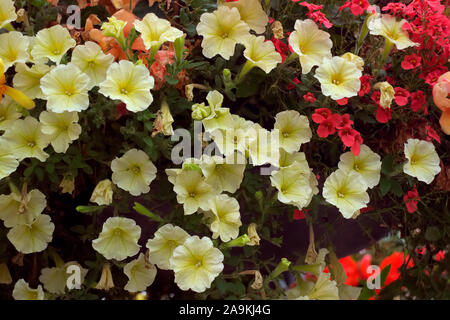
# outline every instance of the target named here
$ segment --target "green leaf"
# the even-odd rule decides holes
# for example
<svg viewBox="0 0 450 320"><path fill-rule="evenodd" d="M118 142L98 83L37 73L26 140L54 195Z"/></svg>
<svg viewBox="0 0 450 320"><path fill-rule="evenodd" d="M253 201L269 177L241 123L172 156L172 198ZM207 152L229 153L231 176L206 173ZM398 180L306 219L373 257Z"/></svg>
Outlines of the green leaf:
<svg viewBox="0 0 450 320"><path fill-rule="evenodd" d="M392 179L391 181L390 179L391 187L391 192L398 197L401 197L403 195L403 191L401 185L396 181Z"/></svg>
<svg viewBox="0 0 450 320"><path fill-rule="evenodd" d="M137 202L134 202L134 204L133 209L140 214L141 214L148 217L153 220L159 222L163 222L164 220L159 216L151 212L146 208L144 206Z"/></svg>
<svg viewBox="0 0 450 320"><path fill-rule="evenodd" d="M383 197L390 191L391 187L391 180L387 179L386 177L382 177L380 180L380 186L381 196Z"/></svg>
<svg viewBox="0 0 450 320"><path fill-rule="evenodd" d="M176 85L178 83L178 79L171 77L167 75L165 77L166 82L171 85Z"/></svg>
<svg viewBox="0 0 450 320"><path fill-rule="evenodd" d="M429 226L426 231L425 234L425 238L429 241L433 242L437 241L442 238L442 235L439 227L433 226Z"/></svg>
<svg viewBox="0 0 450 320"><path fill-rule="evenodd" d="M91 213L100 212L107 206L77 206L76 209L77 212L90 214Z"/></svg>
<svg viewBox="0 0 450 320"><path fill-rule="evenodd" d="M381 286L383 287L389 273L391 268L391 265L390 264L384 268L381 272Z"/></svg>
<svg viewBox="0 0 450 320"><path fill-rule="evenodd" d="M366 286L365 285L362 289L362 290L359 297L358 296L358 300L367 300L376 293L375 292L373 289L370 289Z"/></svg>
<svg viewBox="0 0 450 320"><path fill-rule="evenodd" d="M384 174L389 175L392 171L393 173L393 159L392 155L388 155L384 157L382 161L381 172Z"/></svg>

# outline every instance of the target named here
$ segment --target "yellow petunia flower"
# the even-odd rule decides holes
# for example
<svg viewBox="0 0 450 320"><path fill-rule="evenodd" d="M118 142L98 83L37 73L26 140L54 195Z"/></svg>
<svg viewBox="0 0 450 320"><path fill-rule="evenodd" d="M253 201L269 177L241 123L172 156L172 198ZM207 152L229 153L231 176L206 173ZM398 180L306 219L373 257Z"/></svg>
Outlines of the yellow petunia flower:
<svg viewBox="0 0 450 320"><path fill-rule="evenodd" d="M170 224L165 224L156 231L153 238L148 240L146 246L149 250L149 258L150 262L157 265L161 269L166 270L170 269L170 259L176 247L183 244L185 240L189 237L189 234L181 228L177 226Z"/></svg>
<svg viewBox="0 0 450 320"><path fill-rule="evenodd" d="M108 18L108 22L103 22L101 26L101 29L104 36L108 37L112 37L118 40L122 39L124 36L123 31L127 23L127 21L117 19L116 17L112 16Z"/></svg>
<svg viewBox="0 0 450 320"><path fill-rule="evenodd" d="M11 228L17 225L30 225L44 210L47 204L45 196L41 191L35 189L22 195L13 191L10 195L0 195L0 219L3 220L4 224L7 228Z"/></svg>
<svg viewBox="0 0 450 320"><path fill-rule="evenodd" d="M275 120L274 128L278 129L279 135L279 146L288 152L294 152L299 151L301 144L309 142L312 136L312 132L309 126L309 121L307 117L299 114L299 112L292 110L288 110L286 111L280 112L276 115Z"/></svg>
<svg viewBox="0 0 450 320"><path fill-rule="evenodd" d="M221 273L224 267L223 262L224 257L221 251L213 246L211 239L207 237L200 238L197 236L192 236L187 238L183 245L177 247L173 252L173 256L170 260L170 264L175 273L175 282L181 290L192 290L198 293L203 292L210 287L215 278Z"/></svg>
<svg viewBox="0 0 450 320"><path fill-rule="evenodd" d="M293 50L299 57L302 69L302 73L306 74L310 72L313 66L321 65L323 58L331 58L331 49L333 44L330 38L330 34L319 29L317 25L313 20L308 19L306 20L296 20L294 28L295 30L289 35L289 44Z"/></svg>
<svg viewBox="0 0 450 320"><path fill-rule="evenodd" d="M311 291L307 295L310 300L339 300L339 292L336 281L329 279L329 273L322 272L318 278L314 286Z"/></svg>
<svg viewBox="0 0 450 320"><path fill-rule="evenodd" d="M42 125L39 121L32 117L30 115L24 119L20 119L16 120L11 128L5 132L5 133L2 137L9 147L12 154L20 161L26 158L36 158L43 162L47 159L49 155L44 150L50 143L49 137L41 131Z"/></svg>
<svg viewBox="0 0 450 320"><path fill-rule="evenodd" d="M393 87L386 81L382 82L379 82L374 85L374 89L379 89L381 94L380 96L380 100L379 102L382 107L386 109L386 108L390 108L392 100L393 100L395 95L395 91Z"/></svg>
<svg viewBox="0 0 450 320"><path fill-rule="evenodd" d="M324 59L320 65L316 70L314 77L321 83L321 89L324 96L329 96L334 100L338 100L355 96L357 95L360 88L360 78L362 75L361 69L360 71L355 64L343 58L336 56L329 59Z"/></svg>
<svg viewBox="0 0 450 320"><path fill-rule="evenodd" d="M255 124L248 128L246 132L248 142L248 151L249 157L253 166L258 166L270 163L273 165L277 165L279 161L279 133L277 129L275 130L269 131L263 128L259 124Z"/></svg>
<svg viewBox="0 0 450 320"><path fill-rule="evenodd" d="M261 36L248 35L244 41L245 50L244 51L244 57L248 60L241 74L244 72L248 72L254 66L258 67L267 73L274 69L278 64L282 62L281 56L275 49L275 47L271 41L265 41L265 37Z"/></svg>
<svg viewBox="0 0 450 320"><path fill-rule="evenodd" d="M29 41L28 37L22 35L22 33L15 31L11 31L11 32L0 34L0 58L3 60L5 71L16 63L23 63L27 62L28 58L28 49Z"/></svg>
<svg viewBox="0 0 450 320"><path fill-rule="evenodd" d="M338 164L338 168L346 172L351 171L359 172L362 176L369 189L372 188L379 184L380 179L381 163L381 157L370 149L367 145L361 143L361 150L359 155L355 156L351 151L341 154L340 158L340 162Z"/></svg>
<svg viewBox="0 0 450 320"><path fill-rule="evenodd" d="M13 123L23 115L17 111L18 106L17 103L8 97L6 97L0 101L0 130L5 131L12 127Z"/></svg>
<svg viewBox="0 0 450 320"><path fill-rule="evenodd" d="M49 66L45 64L35 64L30 67L23 63L18 63L15 68L16 73L13 79L13 84L15 88L19 90L32 99L38 98L43 100L45 97L41 89L40 79L52 70L53 66Z"/></svg>
<svg viewBox="0 0 450 320"><path fill-rule="evenodd" d="M435 176L441 171L440 163L440 159L433 144L427 141L415 139L408 139L407 143L404 144L404 149L405 157L409 160L404 164L403 169L404 173L414 177L423 182L429 184L433 181Z"/></svg>
<svg viewBox="0 0 450 320"><path fill-rule="evenodd" d="M9 23L14 21L17 19L17 15L15 11L14 1L10 0L0 0L0 28L2 28L9 24Z"/></svg>
<svg viewBox="0 0 450 320"><path fill-rule="evenodd" d="M113 183L123 190L128 191L131 195L136 196L147 193L151 190L149 186L156 177L157 169L144 151L135 149L130 149L122 157L114 159L111 164L111 170L113 171L112 178Z"/></svg>
<svg viewBox="0 0 450 320"><path fill-rule="evenodd" d="M345 172L339 168L338 170L332 173L325 181L322 194L327 202L336 206L344 217L348 219L352 217L355 212L362 208L366 207L368 202L370 201L368 193L366 192L367 186L361 174L354 171Z"/></svg>
<svg viewBox="0 0 450 320"><path fill-rule="evenodd" d="M123 269L125 274L128 278L128 281L124 288L126 290L130 292L136 292L145 290L153 283L157 273L156 267L152 264L148 262L144 254L142 252L137 259L131 261L125 265Z"/></svg>
<svg viewBox="0 0 450 320"><path fill-rule="evenodd" d="M35 38L31 52L32 57L35 62L42 62L44 63L48 61L48 59L58 64L69 49L75 47L76 42L70 35L69 31L65 28L60 25L56 25L49 28L43 29L38 32Z"/></svg>
<svg viewBox="0 0 450 320"><path fill-rule="evenodd" d="M213 234L212 238L215 239L220 238L222 242L227 242L238 237L239 233L239 229L242 224L241 220L239 202L235 199L225 194L221 194L210 201L210 211L206 212L205 215L208 221L209 227Z"/></svg>
<svg viewBox="0 0 450 320"><path fill-rule="evenodd" d="M6 80L6 78L4 74L5 69L4 64L2 59L0 57L0 102L1 102L4 95L8 96L23 107L27 109L32 109L36 106L35 105L34 101L29 98L23 93L19 90L11 87L5 84Z"/></svg>
<svg viewBox="0 0 450 320"><path fill-rule="evenodd" d="M402 29L402 27L407 21L403 18L400 22L395 17L388 14L384 14L377 18L369 20L368 26L371 35L379 35L383 36L386 40L393 44L395 44L398 50L402 50L408 47L417 46L420 44L415 43L409 39L408 31Z"/></svg>
<svg viewBox="0 0 450 320"><path fill-rule="evenodd" d="M222 129L216 129L211 132L211 136L213 140L217 146L220 152L226 156L232 155L237 151L244 155L248 147L248 140L247 131L253 124L253 122L247 120L237 115L231 114L232 121L229 127Z"/></svg>
<svg viewBox="0 0 450 320"><path fill-rule="evenodd" d="M249 26L251 30L255 31L257 34L261 34L265 32L266 26L268 24L269 18L263 9L260 0L243 0L227 2L220 0L218 0L219 6L226 6L230 8L234 7L238 9L242 21L243 21Z"/></svg>
<svg viewBox="0 0 450 320"><path fill-rule="evenodd" d="M364 60L360 57L352 53L348 52L340 56L350 62L354 63L359 70L362 71L364 70Z"/></svg>
<svg viewBox="0 0 450 320"><path fill-rule="evenodd" d="M78 139L82 131L81 127L78 123L78 112L69 112L57 113L44 111L40 113L39 119L42 125L41 130L44 134L48 135L52 146L57 153L65 153L72 142Z"/></svg>
<svg viewBox="0 0 450 320"><path fill-rule="evenodd" d="M64 294L67 286L67 281L71 273L67 273L68 267L73 266L77 266L80 270L80 281L79 285L83 285L85 277L89 270L81 267L76 261L72 261L58 267L46 268L41 269L41 275L39 276L39 280L43 285L45 290L51 293L56 294Z"/></svg>
<svg viewBox="0 0 450 320"><path fill-rule="evenodd" d="M98 85L106 79L107 70L111 65L114 61L114 57L110 54L104 54L99 45L91 41L87 41L84 45L80 45L75 47L72 54L71 63L78 67L80 71L86 74L90 78L90 82L88 88L90 89Z"/></svg>
<svg viewBox="0 0 450 320"><path fill-rule="evenodd" d="M237 8L229 8L225 6L220 6L212 13L205 13L201 15L200 22L196 27L198 35L203 36L202 45L203 55L208 58L212 58L218 54L227 60L234 54L236 43L243 43L250 30L248 25L242 21L239 12Z"/></svg>
<svg viewBox="0 0 450 320"><path fill-rule="evenodd" d="M51 242L55 226L51 221L50 216L41 214L30 224L17 225L10 229L7 235L8 240L13 244L17 251L26 254L40 252L46 249L49 242Z"/></svg>
<svg viewBox="0 0 450 320"><path fill-rule="evenodd" d="M109 205L112 203L113 197L112 183L109 179L105 179L105 180L100 181L96 186L91 196L90 201L95 203L101 206L102 205Z"/></svg>
<svg viewBox="0 0 450 320"><path fill-rule="evenodd" d="M143 65L135 65L129 61L123 60L118 63L115 63L110 66L107 72L106 80L99 84L100 87L99 92L104 95L110 98L119 100L125 103L127 110L134 112L142 111L148 108L153 101L153 97L150 91L154 86L154 78L150 74L148 69Z"/></svg>
<svg viewBox="0 0 450 320"><path fill-rule="evenodd" d="M0 180L6 177L7 177L16 170L19 165L19 162L9 148L5 142L0 138Z"/></svg>
<svg viewBox="0 0 450 320"><path fill-rule="evenodd" d="M120 217L109 217L103 225L102 230L98 238L92 241L93 248L107 259L113 259L120 261L132 256L136 255L139 251L140 246L137 244L141 234L141 228L137 225L133 219Z"/></svg>
<svg viewBox="0 0 450 320"><path fill-rule="evenodd" d="M111 267L109 263L105 263L102 268L102 272L99 280L96 286L95 285L95 289L108 291L110 289L115 287L114 283L111 270Z"/></svg>
<svg viewBox="0 0 450 320"><path fill-rule="evenodd" d="M90 79L87 75L83 73L73 64L69 64L65 65L60 65L54 68L40 79L41 89L47 102L47 109L56 113L61 113L67 111L71 112L74 111L80 112L87 109L89 105L89 97L88 92Z"/></svg>
<svg viewBox="0 0 450 320"><path fill-rule="evenodd" d="M13 290L12 295L15 300L43 300L45 299L45 295L41 285L38 286L37 289L31 289L29 285L24 279L21 279L16 282Z"/></svg>

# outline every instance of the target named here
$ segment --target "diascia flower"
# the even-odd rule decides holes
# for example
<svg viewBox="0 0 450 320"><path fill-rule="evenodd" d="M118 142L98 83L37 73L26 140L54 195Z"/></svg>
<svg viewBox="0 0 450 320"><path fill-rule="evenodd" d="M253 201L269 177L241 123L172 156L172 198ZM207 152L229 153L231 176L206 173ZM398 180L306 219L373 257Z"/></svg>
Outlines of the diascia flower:
<svg viewBox="0 0 450 320"><path fill-rule="evenodd" d="M192 236L187 238L183 245L177 247L173 252L173 256L170 260L170 264L175 273L175 282L181 290L187 290L191 289L198 293L203 292L210 287L215 278L221 273L224 267L223 262L224 256L220 250L214 247L210 238L206 237L200 238L197 236Z"/></svg>
<svg viewBox="0 0 450 320"><path fill-rule="evenodd" d="M220 237L221 241L227 242L238 237L239 233L239 228L242 224L239 210L240 208L237 200L225 194L221 194L210 201L210 211L205 214L209 221L209 227L213 234L213 239Z"/></svg>
<svg viewBox="0 0 450 320"><path fill-rule="evenodd" d="M267 14L265 13L259 0L249 0L227 1L219 0L219 6L226 6L230 8L234 7L238 9L240 16L241 20L245 22L249 26L251 30L255 31L257 34L261 34L265 32L266 26L269 20Z"/></svg>
<svg viewBox="0 0 450 320"><path fill-rule="evenodd" d="M92 241L93 248L107 259L114 259L120 261L132 256L136 255L139 251L140 246L137 244L141 234L141 228L137 225L133 219L121 217L111 217L107 219L103 225L102 230L98 238Z"/></svg>
<svg viewBox="0 0 450 320"><path fill-rule="evenodd" d="M6 33L0 34L0 57L3 61L6 71L10 67L17 63L26 63L29 57L28 54L28 49L29 41L28 37L22 35L22 33L15 31Z"/></svg>
<svg viewBox="0 0 450 320"><path fill-rule="evenodd" d="M338 168L346 172L351 171L355 171L361 174L363 179L369 188L372 188L379 184L380 179L381 163L381 157L370 149L367 145L361 144L360 148L361 147L359 155L355 156L352 151L344 153L340 156L340 161L338 164Z"/></svg>
<svg viewBox="0 0 450 320"><path fill-rule="evenodd" d="M23 63L18 63L15 67L16 73L13 79L13 84L15 88L21 91L31 99L39 98L40 99L44 99L45 97L42 91L40 82L41 78L47 74L54 67L43 64L35 64L30 67Z"/></svg>
<svg viewBox="0 0 450 320"><path fill-rule="evenodd" d="M37 34L35 38L31 52L32 57L34 61L46 63L48 59L58 64L69 49L75 47L76 42L70 35L69 31L65 28L60 25L56 25L52 27L40 30Z"/></svg>
<svg viewBox="0 0 450 320"><path fill-rule="evenodd" d="M142 252L137 259L133 260L125 265L123 270L125 274L129 279L124 289L130 292L136 292L145 290L149 286L153 283L157 273L156 267L152 264L148 262L144 254Z"/></svg>
<svg viewBox="0 0 450 320"><path fill-rule="evenodd" d="M43 300L45 299L45 295L41 285L38 285L37 289L31 289L29 285L24 279L21 279L16 282L13 290L12 295L15 300Z"/></svg>
<svg viewBox="0 0 450 320"><path fill-rule="evenodd" d="M225 6L220 6L212 13L205 13L201 15L199 23L196 28L199 35L203 37L202 43L203 55L208 58L212 58L218 54L227 60L234 54L235 46L238 43L242 43L249 33L249 27L246 23L242 21L239 12L237 8L229 8Z"/></svg>
<svg viewBox="0 0 450 320"><path fill-rule="evenodd" d="M170 224L165 224L156 231L153 238L148 240L146 246L149 250L149 258L150 262L157 265L161 269L166 270L170 269L170 260L174 251L176 247L183 244L189 236L189 234L181 228L177 226Z"/></svg>
<svg viewBox="0 0 450 320"><path fill-rule="evenodd" d="M440 164L440 159L433 144L427 141L415 139L408 139L407 143L404 144L404 149L405 157L409 160L404 164L403 169L404 173L417 178L419 180L429 184L433 181L435 176L441 171Z"/></svg>
<svg viewBox="0 0 450 320"><path fill-rule="evenodd" d="M393 16L384 13L381 17L370 20L368 26L371 35L382 35L385 39L391 43L395 44L398 50L402 50L408 47L414 46L418 46L420 44L412 42L409 38L408 32L402 29L402 27L407 21L403 19L399 21Z"/></svg>
<svg viewBox="0 0 450 320"><path fill-rule="evenodd" d="M75 140L77 140L82 130L78 122L79 117L77 112L68 112L58 113L43 111L39 117L41 124L41 131L49 137L52 146L57 153L65 153L69 147L70 143Z"/></svg>
<svg viewBox="0 0 450 320"><path fill-rule="evenodd" d="M325 181L322 193L326 201L336 206L344 217L348 219L352 217L355 212L366 207L370 199L368 193L366 192L367 186L361 174L357 172L353 171L346 172L340 169L338 169L329 176Z"/></svg>
<svg viewBox="0 0 450 320"><path fill-rule="evenodd" d="M292 110L288 110L276 114L274 128L279 130L279 146L288 152L292 152L299 151L301 144L309 142L312 136L312 132L309 126L309 122L307 117L299 114L299 112Z"/></svg>
<svg viewBox="0 0 450 320"><path fill-rule="evenodd" d="M357 95L360 89L360 78L362 74L355 64L343 58L336 56L330 59L324 59L320 65L316 70L314 77L320 81L322 92L325 96L329 96L334 100L352 97Z"/></svg>
<svg viewBox="0 0 450 320"><path fill-rule="evenodd" d="M12 125L15 121L16 120L18 119L23 115L17 111L18 104L8 97L4 97L0 102L0 130L6 131L7 130L12 127Z"/></svg>
<svg viewBox="0 0 450 320"><path fill-rule="evenodd" d="M248 35L244 42L245 49L243 54L247 60L248 64L245 66L249 65L247 68L249 69L254 66L261 68L264 72L268 73L276 67L278 63L282 62L281 56L275 49L274 44L270 41L265 41L265 37L261 36Z"/></svg>
<svg viewBox="0 0 450 320"><path fill-rule="evenodd" d="M67 271L70 266L75 266L79 268L80 272L79 285L83 285L85 277L88 272L88 269L83 268L78 262L74 261L69 262L64 264L63 265L51 268L45 268L41 269L41 274L39 277L39 281L44 285L44 289L50 293L59 294L64 294L67 286L67 281L70 275Z"/></svg>
<svg viewBox="0 0 450 320"><path fill-rule="evenodd" d="M50 216L41 214L30 224L17 225L10 229L7 235L8 240L13 244L17 251L26 254L43 251L47 248L48 244L52 239L52 237L55 226L51 221Z"/></svg>
<svg viewBox="0 0 450 320"><path fill-rule="evenodd" d="M34 118L29 116L24 119L20 119L16 120L10 129L6 131L2 137L7 143L13 155L20 161L26 158L36 158L43 162L47 159L49 155L43 151L50 143L48 136L41 132L42 124Z"/></svg>
<svg viewBox="0 0 450 320"><path fill-rule="evenodd" d="M16 20L17 18L16 11L15 13L14 1L10 0L1 0L0 4L0 28L4 27L11 22Z"/></svg>
<svg viewBox="0 0 450 320"><path fill-rule="evenodd" d="M0 195L0 219L2 219L6 228L11 228L17 225L24 225L31 224L44 210L47 204L45 196L41 191L35 189L27 193L21 194L14 192L8 195Z"/></svg>
<svg viewBox="0 0 450 320"><path fill-rule="evenodd" d="M0 180L6 177L7 177L16 170L19 165L19 161L17 161L16 157L12 154L6 143L0 138Z"/></svg>
<svg viewBox="0 0 450 320"><path fill-rule="evenodd" d="M153 97L150 91L154 86L154 78L150 74L147 68L143 65L135 65L129 61L123 60L118 63L115 63L111 65L107 72L106 80L100 83L100 87L99 92L104 95L110 98L119 100L125 103L127 110L134 112L142 111L148 108L153 101Z"/></svg>
<svg viewBox="0 0 450 320"><path fill-rule="evenodd" d="M71 63L78 67L80 71L86 74L90 78L90 82L88 88L90 89L95 86L97 86L106 79L106 74L108 69L113 62L115 58L110 54L104 54L99 45L91 41L87 41L84 45L76 46L72 53Z"/></svg>
<svg viewBox="0 0 450 320"><path fill-rule="evenodd" d="M321 65L323 58L332 58L331 49L333 44L330 38L330 34L319 29L315 22L312 20L308 19L306 20L296 20L294 28L296 29L289 35L289 44L294 52L299 56L303 74L309 73L313 66Z"/></svg>
<svg viewBox="0 0 450 320"><path fill-rule="evenodd" d="M47 102L47 110L59 113L66 111L75 111L80 112L87 109L89 105L89 97L88 93L90 80L88 76L80 71L76 66L72 64L60 65L54 68L40 79L41 89Z"/></svg>
<svg viewBox="0 0 450 320"><path fill-rule="evenodd" d="M131 195L136 196L150 192L149 184L156 178L157 169L144 151L135 149L131 149L125 153L122 157L114 159L111 164L111 170L113 171L112 178L113 183L122 189L128 191Z"/></svg>

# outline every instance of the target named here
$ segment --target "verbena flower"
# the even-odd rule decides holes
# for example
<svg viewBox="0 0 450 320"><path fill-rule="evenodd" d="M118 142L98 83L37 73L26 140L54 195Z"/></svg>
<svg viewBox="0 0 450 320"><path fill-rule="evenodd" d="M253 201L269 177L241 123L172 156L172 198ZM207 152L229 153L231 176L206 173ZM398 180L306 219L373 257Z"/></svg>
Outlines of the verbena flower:
<svg viewBox="0 0 450 320"><path fill-rule="evenodd" d="M112 183L110 179L107 179L100 181L96 186L91 196L90 201L95 203L99 205L109 205L112 203L113 197Z"/></svg>
<svg viewBox="0 0 450 320"><path fill-rule="evenodd" d="M0 28L2 28L9 24L9 23L14 21L18 18L17 17L15 10L14 1L10 0L1 0L0 11Z"/></svg>
<svg viewBox="0 0 450 320"><path fill-rule="evenodd" d="M40 81L42 77L46 75L54 67L43 64L35 64L30 67L23 63L18 63L15 67L16 73L13 79L13 84L15 88L21 91L31 99L39 98L40 99L44 99L45 97L41 89L41 85Z"/></svg>
<svg viewBox="0 0 450 320"><path fill-rule="evenodd" d="M12 66L16 63L26 63L29 57L28 52L28 48L29 42L28 38L22 35L22 33L16 31L13 31L1 34L0 35L0 57L3 61L5 70Z"/></svg>
<svg viewBox="0 0 450 320"><path fill-rule="evenodd" d="M4 224L7 228L11 228L17 225L30 225L44 210L47 204L45 196L41 191L35 189L22 195L13 191L10 195L0 195L0 219L3 220Z"/></svg>
<svg viewBox="0 0 450 320"><path fill-rule="evenodd" d="M433 144L427 141L415 139L408 139L407 143L404 144L404 149L405 157L409 160L404 164L403 169L404 173L414 177L423 182L429 184L433 181L435 176L441 171L440 164L440 159Z"/></svg>
<svg viewBox="0 0 450 320"><path fill-rule="evenodd" d="M56 25L49 28L43 29L39 31L36 35L31 52L34 61L46 63L48 59L58 64L69 49L75 47L76 42L70 35L69 31L65 28L60 25Z"/></svg>
<svg viewBox="0 0 450 320"><path fill-rule="evenodd" d="M322 93L326 96L330 96L334 100L352 97L357 95L360 89L360 78L362 74L355 64L343 58L335 56L330 59L325 59L316 70L314 77L320 81Z"/></svg>
<svg viewBox="0 0 450 320"><path fill-rule="evenodd" d="M266 26L269 20L269 18L266 13L265 13L259 0L241 0L237 1L219 1L219 6L226 6L230 8L234 7L238 9L240 16L241 20L245 22L249 26L251 30L255 31L257 34L261 34L265 32Z"/></svg>
<svg viewBox="0 0 450 320"><path fill-rule="evenodd" d="M299 151L301 144L304 143L309 142L312 136L312 132L309 126L309 122L307 116L301 115L296 111L292 110L286 110L278 113L275 117L275 121L274 128L279 130L279 144L281 148L288 152L292 152Z"/></svg>
<svg viewBox="0 0 450 320"><path fill-rule="evenodd" d="M171 269L170 264L170 260L173 254L174 249L180 245L182 245L189 236L189 234L181 228L177 226L170 224L165 224L156 231L153 238L148 240L146 246L149 250L149 258L150 262L157 265L161 269L166 270Z"/></svg>
<svg viewBox="0 0 450 320"><path fill-rule="evenodd" d="M78 139L81 133L82 129L78 122L79 118L77 112L67 112L59 113L43 111L39 117L41 124L41 131L49 137L52 146L57 153L65 153L72 142Z"/></svg>
<svg viewBox="0 0 450 320"><path fill-rule="evenodd" d="M89 97L88 93L90 80L88 76L80 71L76 66L72 64L60 65L54 68L40 79L41 89L47 102L47 109L56 113L61 113L67 111L75 111L80 112L87 109L89 105Z"/></svg>
<svg viewBox="0 0 450 320"><path fill-rule="evenodd" d="M210 211L205 214L208 220L209 227L213 234L213 239L220 237L222 242L227 242L238 237L239 233L239 229L242 224L239 209L239 204L237 200L225 194L221 194L210 201Z"/></svg>
<svg viewBox="0 0 450 320"><path fill-rule="evenodd" d="M156 177L157 169L144 151L135 149L130 149L122 157L114 159L111 164L111 170L113 171L112 180L118 187L129 192L134 196L147 193L150 191L149 185Z"/></svg>
<svg viewBox="0 0 450 320"><path fill-rule="evenodd" d="M234 155L231 155L226 158L218 156L213 156L211 157L203 155L199 164L207 183L216 188L221 192L224 191L234 193L239 188L243 178L246 165L245 163L236 163Z"/></svg>
<svg viewBox="0 0 450 320"><path fill-rule="evenodd" d="M4 97L0 102L0 130L6 131L7 130L12 127L13 123L23 115L21 113L16 110L19 106L17 103L8 97Z"/></svg>
<svg viewBox="0 0 450 320"><path fill-rule="evenodd" d="M221 251L213 246L211 239L207 237L200 238L197 236L192 236L187 238L183 245L177 247L173 252L173 256L170 260L170 264L175 273L175 282L181 290L192 290L198 293L203 292L210 287L215 278L223 271L223 261L224 257Z"/></svg>
<svg viewBox="0 0 450 320"><path fill-rule="evenodd" d="M306 20L296 20L294 28L295 30L289 35L289 44L293 50L299 57L302 69L302 73L305 74L310 72L313 66L321 65L323 58L331 58L331 49L333 44L330 38L330 34L319 29L317 25L313 20L308 19Z"/></svg>
<svg viewBox="0 0 450 320"><path fill-rule="evenodd" d="M275 68L278 64L282 62L281 56L275 49L275 47L271 41L265 41L265 37L261 36L248 35L244 41L245 50L244 51L244 56L250 64L251 67L255 66L261 68L264 72L268 73Z"/></svg>
<svg viewBox="0 0 450 320"><path fill-rule="evenodd" d="M134 112L142 111L148 108L153 101L153 97L150 91L154 86L154 78L150 74L147 68L143 65L135 65L129 61L123 60L118 63L115 63L110 66L107 72L106 80L100 83L100 87L99 92L104 95L110 98L119 100L125 103L127 110Z"/></svg>
<svg viewBox="0 0 450 320"><path fill-rule="evenodd" d="M218 54L227 60L234 54L236 44L244 41L246 36L249 34L249 27L246 23L242 21L239 12L237 8L229 8L225 6L219 6L218 9L211 13L205 13L201 15L199 23L196 28L198 34L203 37L202 43L203 55L208 58L212 58Z"/></svg>
<svg viewBox="0 0 450 320"><path fill-rule="evenodd" d="M109 217L103 225L102 230L97 239L93 240L92 243L93 248L107 259L114 259L120 261L132 256L136 255L139 251L140 246L137 244L141 234L141 228L137 225L133 219L120 217Z"/></svg>
<svg viewBox="0 0 450 320"><path fill-rule="evenodd" d="M144 254L142 252L137 259L131 261L124 266L123 270L125 274L128 278L128 281L124 288L126 290L132 293L145 290L149 286L153 283L157 273L156 267L152 264L148 262Z"/></svg>
<svg viewBox="0 0 450 320"><path fill-rule="evenodd" d="M368 23L368 27L371 35L380 35L392 43L395 44L398 50L402 50L408 47L414 46L418 46L419 44L412 41L409 38L408 32L401 27L407 22L405 19L399 21L393 16L384 13L381 17L373 19Z"/></svg>
<svg viewBox="0 0 450 320"><path fill-rule="evenodd" d="M20 279L15 283L12 295L15 300L43 300L45 299L45 295L41 285L38 285L37 289L31 289L29 285L24 279Z"/></svg>

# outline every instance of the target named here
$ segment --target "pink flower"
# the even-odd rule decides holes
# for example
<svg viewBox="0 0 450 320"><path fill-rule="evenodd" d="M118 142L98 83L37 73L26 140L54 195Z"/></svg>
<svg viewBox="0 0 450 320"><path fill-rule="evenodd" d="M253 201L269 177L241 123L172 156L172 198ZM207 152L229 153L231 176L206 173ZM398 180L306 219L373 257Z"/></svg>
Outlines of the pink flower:
<svg viewBox="0 0 450 320"><path fill-rule="evenodd" d="M416 188L416 186L415 184L412 190L408 191L406 195L404 195L403 200L409 213L412 213L416 211L417 209L417 204L420 199L418 192Z"/></svg>
<svg viewBox="0 0 450 320"><path fill-rule="evenodd" d="M306 102L313 103L317 100L316 99L313 93L309 92L308 93L303 96L303 97Z"/></svg>
<svg viewBox="0 0 450 320"><path fill-rule="evenodd" d="M338 11L339 10L340 11L346 8L349 8L352 14L356 16L362 15L369 6L369 4L367 0L352 0L350 1L346 1L343 6L339 7Z"/></svg>
<svg viewBox="0 0 450 320"><path fill-rule="evenodd" d="M402 106L406 105L408 102L408 98L410 95L409 91L403 88L399 87L395 87L395 95L394 99L397 104L397 105Z"/></svg>
<svg viewBox="0 0 450 320"><path fill-rule="evenodd" d="M357 131L351 128L347 127L338 131L339 136L344 145L348 147L352 147L354 145L357 133L358 134L359 134Z"/></svg>
<svg viewBox="0 0 450 320"><path fill-rule="evenodd" d="M410 94L411 100L411 110L414 112L418 112L424 106L426 102L426 98L423 91L419 90L416 92L414 92Z"/></svg>
<svg viewBox="0 0 450 320"><path fill-rule="evenodd" d="M421 57L418 55L414 53L413 54L405 56L403 61L401 63L401 67L405 70L409 70L414 69L420 66L421 64Z"/></svg>
<svg viewBox="0 0 450 320"><path fill-rule="evenodd" d="M433 129L428 125L425 127L427 132L427 136L426 140L429 141L431 141L433 139L437 141L439 143L441 143L440 137L434 129Z"/></svg>

